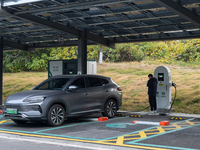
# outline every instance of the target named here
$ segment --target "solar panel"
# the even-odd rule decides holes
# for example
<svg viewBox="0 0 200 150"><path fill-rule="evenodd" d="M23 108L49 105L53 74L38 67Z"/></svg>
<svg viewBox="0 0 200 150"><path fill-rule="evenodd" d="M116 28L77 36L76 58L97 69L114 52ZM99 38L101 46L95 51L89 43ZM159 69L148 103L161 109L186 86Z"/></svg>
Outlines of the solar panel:
<svg viewBox="0 0 200 150"><path fill-rule="evenodd" d="M78 45L78 38L80 38L82 32L87 33L87 37L83 37L88 39L88 44L96 44L117 43L145 41L182 39L193 38L198 38L200 35L199 26L200 28L200 0L121 0L41 0L29 0L31 1L23 0L5 0L0 13L0 36L8 41L26 45L27 43L31 48L66 46ZM60 35L64 37L64 42L60 44L59 39ZM15 49L17 47L9 48L7 44L3 50Z"/></svg>

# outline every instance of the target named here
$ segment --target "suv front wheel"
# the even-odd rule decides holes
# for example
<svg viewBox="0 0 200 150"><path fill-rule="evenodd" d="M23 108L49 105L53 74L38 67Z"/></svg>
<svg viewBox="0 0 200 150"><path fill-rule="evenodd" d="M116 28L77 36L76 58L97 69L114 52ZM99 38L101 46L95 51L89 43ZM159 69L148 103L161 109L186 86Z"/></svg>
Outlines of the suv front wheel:
<svg viewBox="0 0 200 150"><path fill-rule="evenodd" d="M103 111L102 115L108 117L109 118L113 118L115 115L117 111L117 103L113 100L111 99L107 101L104 107L104 113Z"/></svg>
<svg viewBox="0 0 200 150"><path fill-rule="evenodd" d="M61 106L62 105L56 104L52 106L51 107L49 110L47 118L47 124L51 126L58 126L62 125L65 120L65 109Z"/></svg>

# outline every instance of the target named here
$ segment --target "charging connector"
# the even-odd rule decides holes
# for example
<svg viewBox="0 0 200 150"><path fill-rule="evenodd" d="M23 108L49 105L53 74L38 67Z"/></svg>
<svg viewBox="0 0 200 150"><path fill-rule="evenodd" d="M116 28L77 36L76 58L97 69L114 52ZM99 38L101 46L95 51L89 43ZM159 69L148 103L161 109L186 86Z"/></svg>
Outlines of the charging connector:
<svg viewBox="0 0 200 150"><path fill-rule="evenodd" d="M172 87L173 85L176 89L176 84L173 82L172 81Z"/></svg>

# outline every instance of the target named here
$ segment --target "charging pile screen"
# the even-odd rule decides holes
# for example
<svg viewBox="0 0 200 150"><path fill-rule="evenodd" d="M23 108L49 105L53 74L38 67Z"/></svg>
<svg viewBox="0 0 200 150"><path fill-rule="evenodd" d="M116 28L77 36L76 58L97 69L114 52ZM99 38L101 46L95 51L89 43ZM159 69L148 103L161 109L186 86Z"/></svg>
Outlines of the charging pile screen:
<svg viewBox="0 0 200 150"><path fill-rule="evenodd" d="M164 81L164 73L158 73L158 81Z"/></svg>

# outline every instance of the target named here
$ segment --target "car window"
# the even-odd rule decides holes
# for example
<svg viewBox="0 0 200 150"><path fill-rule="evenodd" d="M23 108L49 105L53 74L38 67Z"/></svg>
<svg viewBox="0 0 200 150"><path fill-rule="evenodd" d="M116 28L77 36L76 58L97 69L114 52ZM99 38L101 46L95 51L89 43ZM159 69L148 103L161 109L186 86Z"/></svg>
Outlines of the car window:
<svg viewBox="0 0 200 150"><path fill-rule="evenodd" d="M78 78L80 79L76 79L71 85L74 85L78 87L78 89L83 88L85 88L85 82L84 78Z"/></svg>
<svg viewBox="0 0 200 150"><path fill-rule="evenodd" d="M103 83L102 83L100 78L90 77L88 77L89 83L90 83L90 87L104 86L103 85Z"/></svg>
<svg viewBox="0 0 200 150"><path fill-rule="evenodd" d="M105 79L101 79L103 84L105 85L109 83L109 81Z"/></svg>
<svg viewBox="0 0 200 150"><path fill-rule="evenodd" d="M34 90L61 90L69 80L69 78L54 78L51 80L49 80L41 85L35 88Z"/></svg>

